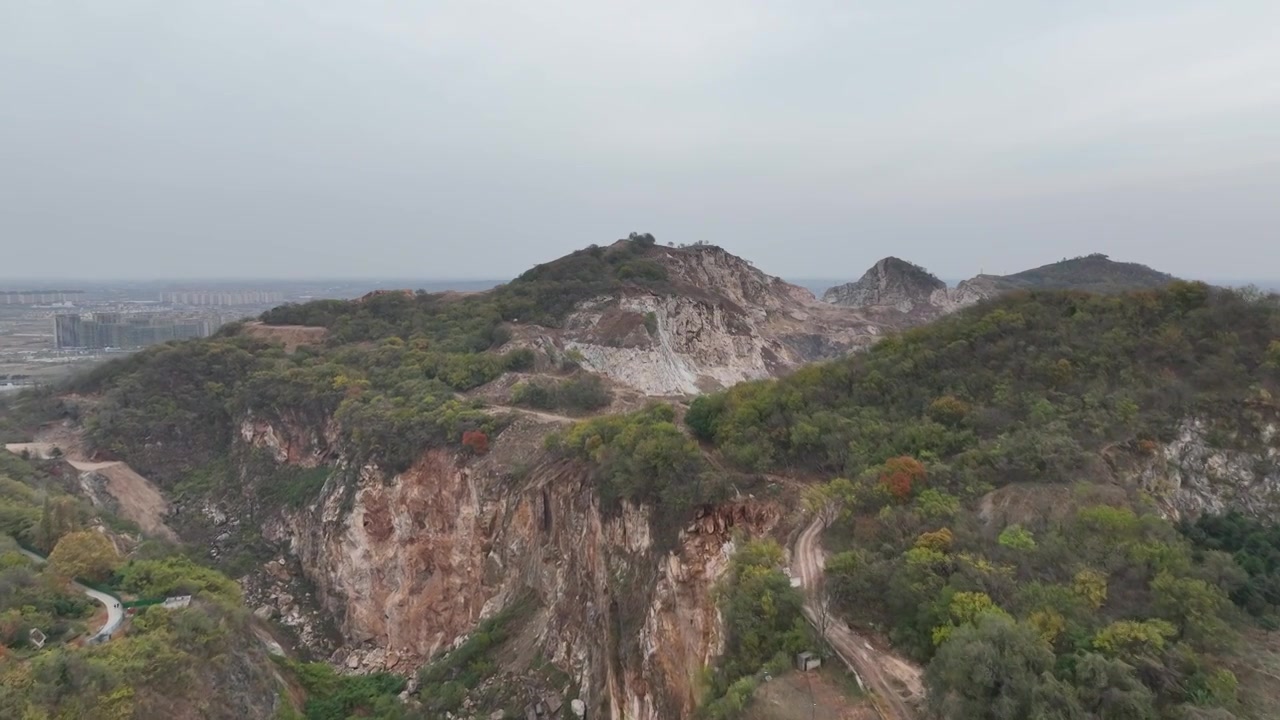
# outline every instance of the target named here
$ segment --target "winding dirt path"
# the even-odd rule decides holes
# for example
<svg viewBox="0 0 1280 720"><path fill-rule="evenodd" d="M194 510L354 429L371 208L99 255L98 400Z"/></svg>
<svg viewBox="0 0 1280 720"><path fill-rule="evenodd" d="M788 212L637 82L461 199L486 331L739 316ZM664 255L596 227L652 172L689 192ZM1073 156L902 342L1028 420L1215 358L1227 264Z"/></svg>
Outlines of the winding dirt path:
<svg viewBox="0 0 1280 720"><path fill-rule="evenodd" d="M806 594L805 614L813 625L825 634L827 640L840 658L872 694L872 702L884 720L913 720L916 716L908 701L922 700L924 692L919 669L892 655L877 649L841 621L827 613L824 624L820 587L824 570L824 557L820 542L820 534L824 526L821 518L815 518L797 538L793 552L793 577L798 578Z"/></svg>
<svg viewBox="0 0 1280 720"><path fill-rule="evenodd" d="M102 605L107 611L107 618L105 624L89 640L90 644L107 641L123 621L124 615L121 603L114 597L72 581L71 585L76 589ZM45 564L47 559L31 551L21 548L19 552L39 564Z"/></svg>

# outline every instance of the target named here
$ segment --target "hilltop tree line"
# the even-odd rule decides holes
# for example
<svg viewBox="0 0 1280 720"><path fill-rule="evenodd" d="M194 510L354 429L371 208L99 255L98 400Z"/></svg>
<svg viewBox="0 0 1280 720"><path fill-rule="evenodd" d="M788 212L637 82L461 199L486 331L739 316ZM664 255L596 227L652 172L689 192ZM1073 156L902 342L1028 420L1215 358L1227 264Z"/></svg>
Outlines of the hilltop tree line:
<svg viewBox="0 0 1280 720"><path fill-rule="evenodd" d="M652 235L632 233L629 238L610 247L592 246L548 263L537 265L510 282L481 294L468 295L388 292L372 295L358 301L322 300L296 305L285 305L262 314L262 320L268 324L321 326L330 329L330 343L339 344L392 337L422 337L449 352L479 352L506 342L502 322L517 322L557 328L580 301L612 293L627 283L663 288L668 278L664 267L646 255L657 244Z"/></svg>

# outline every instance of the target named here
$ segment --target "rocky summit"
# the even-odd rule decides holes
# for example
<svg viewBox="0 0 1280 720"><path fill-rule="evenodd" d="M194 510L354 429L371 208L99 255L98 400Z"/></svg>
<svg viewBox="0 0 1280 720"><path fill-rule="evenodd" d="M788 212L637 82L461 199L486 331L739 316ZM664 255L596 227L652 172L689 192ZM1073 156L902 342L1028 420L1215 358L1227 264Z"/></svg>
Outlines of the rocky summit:
<svg viewBox="0 0 1280 720"><path fill-rule="evenodd" d="M822 294L823 302L873 313L878 321L899 327L924 322L1006 292L1017 290L1075 290L1105 294L1130 290L1160 288L1173 281L1174 277L1140 264L1114 261L1104 254L1095 254L1069 259L1008 275L980 274L951 287L919 265L894 257L887 257L877 262L857 281L832 287Z"/></svg>

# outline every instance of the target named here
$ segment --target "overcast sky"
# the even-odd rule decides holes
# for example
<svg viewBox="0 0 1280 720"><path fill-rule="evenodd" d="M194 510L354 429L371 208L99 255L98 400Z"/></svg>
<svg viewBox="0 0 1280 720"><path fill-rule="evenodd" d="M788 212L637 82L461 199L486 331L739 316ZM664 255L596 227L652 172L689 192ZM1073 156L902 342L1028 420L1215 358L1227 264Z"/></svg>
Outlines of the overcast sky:
<svg viewBox="0 0 1280 720"><path fill-rule="evenodd" d="M880 256L896 254L950 278L1016 270L1096 250L1192 278L1280 277L1280 3L1275 0L778 1L623 2L174 0L0 0L0 277L317 276L505 277L579 247L647 230L664 243L709 240L780 276L856 277Z"/></svg>

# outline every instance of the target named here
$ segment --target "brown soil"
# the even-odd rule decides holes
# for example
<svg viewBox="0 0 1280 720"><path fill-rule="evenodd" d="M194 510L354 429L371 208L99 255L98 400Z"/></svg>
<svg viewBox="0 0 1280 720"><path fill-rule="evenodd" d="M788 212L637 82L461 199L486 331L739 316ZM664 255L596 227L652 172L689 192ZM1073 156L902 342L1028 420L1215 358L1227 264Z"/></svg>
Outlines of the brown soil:
<svg viewBox="0 0 1280 720"><path fill-rule="evenodd" d="M291 325L265 325L259 322L252 322L244 325L244 331L248 336L263 340L270 343L282 344L286 352L292 352L302 345L317 345L323 342L327 335L327 329L322 327Z"/></svg>
<svg viewBox="0 0 1280 720"><path fill-rule="evenodd" d="M845 683L853 681L834 668L824 667L821 672L801 673L794 670L763 684L757 689L750 706L744 716L745 720L877 720L878 714L867 698L849 692Z"/></svg>
<svg viewBox="0 0 1280 720"><path fill-rule="evenodd" d="M95 461L85 457L83 440L76 429L59 424L43 428L37 437L37 442L6 445L6 449L16 454L26 450L36 457L50 457L55 447L62 451L67 463L81 473L94 472L106 480L106 491L119 503L119 515L134 523L148 535L176 542L179 538L164 520L171 509L168 502L158 488L122 461Z"/></svg>
<svg viewBox="0 0 1280 720"><path fill-rule="evenodd" d="M68 461L79 470L92 470L107 479L106 490L119 502L120 516L135 523L148 535L176 542L179 538L167 525L164 520L170 510L169 504L161 492L149 481L123 462L107 463L82 463Z"/></svg>
<svg viewBox="0 0 1280 720"><path fill-rule="evenodd" d="M1001 526L1012 524L1031 524L1038 521L1059 520L1073 515L1078 509L1093 505L1108 505L1127 507L1130 503L1126 490L1120 486L1098 483L1082 483L1071 485L1040 483L1019 483L1006 486L985 494L979 503L979 515L985 522Z"/></svg>

